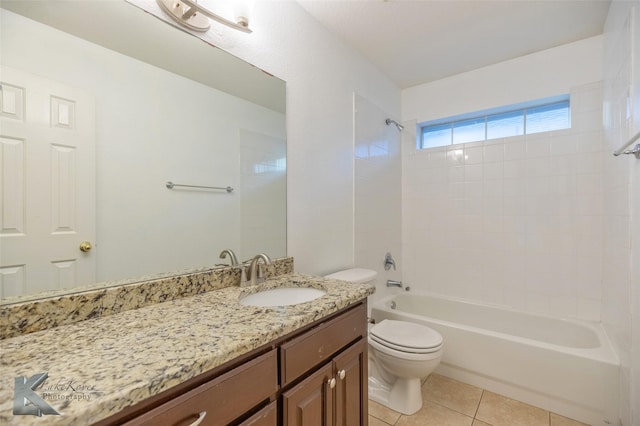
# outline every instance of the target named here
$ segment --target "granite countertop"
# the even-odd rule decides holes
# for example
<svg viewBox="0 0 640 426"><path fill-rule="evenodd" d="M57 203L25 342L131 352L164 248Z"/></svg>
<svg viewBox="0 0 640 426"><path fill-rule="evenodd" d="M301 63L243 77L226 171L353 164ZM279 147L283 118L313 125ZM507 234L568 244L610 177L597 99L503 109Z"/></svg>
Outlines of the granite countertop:
<svg viewBox="0 0 640 426"><path fill-rule="evenodd" d="M73 324L61 326L0 341L0 424L38 425L63 424L90 424L96 422L235 358L358 301L373 293L374 287L367 284L357 284L294 273L275 277L255 287L230 287ZM278 307L256 307L239 305L238 300L241 296L266 288L308 286L325 289L327 294L316 300L298 305ZM23 375L27 380L39 373L48 373L48 379L34 392L62 415L13 415L15 379Z"/></svg>

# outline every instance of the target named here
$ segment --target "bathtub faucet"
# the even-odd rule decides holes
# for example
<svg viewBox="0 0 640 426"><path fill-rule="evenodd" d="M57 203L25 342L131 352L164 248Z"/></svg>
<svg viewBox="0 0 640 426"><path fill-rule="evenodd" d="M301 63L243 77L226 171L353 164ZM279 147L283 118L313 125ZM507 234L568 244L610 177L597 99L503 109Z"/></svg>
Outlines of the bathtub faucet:
<svg viewBox="0 0 640 426"><path fill-rule="evenodd" d="M387 284L386 282L387 287L395 287L402 288L403 286L401 281L391 280L387 280Z"/></svg>

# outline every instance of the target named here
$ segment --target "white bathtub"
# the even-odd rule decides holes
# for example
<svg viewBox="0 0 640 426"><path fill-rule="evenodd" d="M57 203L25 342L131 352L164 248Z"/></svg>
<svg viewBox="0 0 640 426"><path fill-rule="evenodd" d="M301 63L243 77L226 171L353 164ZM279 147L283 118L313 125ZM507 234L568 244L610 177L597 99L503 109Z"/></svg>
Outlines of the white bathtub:
<svg viewBox="0 0 640 426"><path fill-rule="evenodd" d="M374 320L392 319L410 321L427 325L441 333L444 339L444 355L437 373L498 393L595 426L619 425L618 409L619 361L602 327L598 324L543 316L437 296L411 293L401 293L373 303L371 315Z"/></svg>

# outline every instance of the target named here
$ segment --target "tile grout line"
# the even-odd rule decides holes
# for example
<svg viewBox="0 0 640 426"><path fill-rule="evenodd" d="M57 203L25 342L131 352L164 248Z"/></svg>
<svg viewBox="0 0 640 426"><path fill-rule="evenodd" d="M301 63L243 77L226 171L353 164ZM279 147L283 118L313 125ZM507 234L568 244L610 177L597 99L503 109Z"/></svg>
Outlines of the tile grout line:
<svg viewBox="0 0 640 426"><path fill-rule="evenodd" d="M472 416L469 415L430 399L426 397L425 401L443 408L450 411L466 417L472 419L472 426L476 419L477 420L486 424L490 426L494 426L492 424L478 418L479 409L483 401L484 395L488 390L481 388L481 392L479 400L474 413ZM408 416L401 413L395 412L400 415L392 424L373 415L370 416L380 421L386 425L395 426L399 424L400 420L405 417L410 418L413 416ZM552 421L551 414L554 413L550 410L545 410L539 407L531 406L546 411L547 415L547 426L552 426ZM426 385L426 381L423 384L424 387ZM517 402L522 402L517 400L513 400Z"/></svg>
<svg viewBox="0 0 640 426"><path fill-rule="evenodd" d="M370 414L368 412L368 416L370 416L380 421L385 424L389 425L390 426L395 426L395 425L399 419L402 415L392 424L391 424L384 420L375 416L376 415Z"/></svg>
<svg viewBox="0 0 640 426"><path fill-rule="evenodd" d="M481 405L483 396L484 396L485 389L483 387L482 390L480 398L474 414L473 419L476 420L480 405ZM483 420L477 419L481 421Z"/></svg>

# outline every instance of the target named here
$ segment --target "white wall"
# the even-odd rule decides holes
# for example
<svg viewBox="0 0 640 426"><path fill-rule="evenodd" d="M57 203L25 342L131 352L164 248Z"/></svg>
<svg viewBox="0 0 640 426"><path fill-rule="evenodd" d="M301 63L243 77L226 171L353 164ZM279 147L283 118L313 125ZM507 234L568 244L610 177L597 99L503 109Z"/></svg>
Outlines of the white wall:
<svg viewBox="0 0 640 426"><path fill-rule="evenodd" d="M402 93L402 120L416 120L420 122L526 101L569 93L570 88L601 80L602 46L602 36L598 36L518 58L457 75L437 81L405 89Z"/></svg>
<svg viewBox="0 0 640 426"><path fill-rule="evenodd" d="M353 92L357 93L397 117L400 109L400 92L392 82L358 54L338 40L311 17L295 1L257 1L251 19L252 34L248 35L215 24L203 37L212 43L262 68L287 82L287 248L288 254L294 257L297 271L316 274L323 274L354 265L353 189L354 185L353 142ZM134 0L148 10L162 16L155 2Z"/></svg>
<svg viewBox="0 0 640 426"><path fill-rule="evenodd" d="M605 27L604 48L604 107L605 149L603 158L604 170L604 207L605 227L604 286L602 316L603 322L621 359L620 410L623 425L640 425L640 268L638 260L640 256L640 178L640 162L631 156L614 157L610 155L634 134L640 130L640 41L640 1L613 1Z"/></svg>

